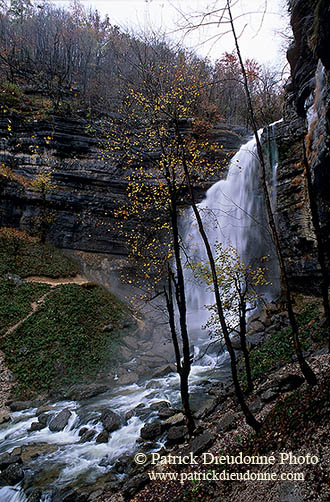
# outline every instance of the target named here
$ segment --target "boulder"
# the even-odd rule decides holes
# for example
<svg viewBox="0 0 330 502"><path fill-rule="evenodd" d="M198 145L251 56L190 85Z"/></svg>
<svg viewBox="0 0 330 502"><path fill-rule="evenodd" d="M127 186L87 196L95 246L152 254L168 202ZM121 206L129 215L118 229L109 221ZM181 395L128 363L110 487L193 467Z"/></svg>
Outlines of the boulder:
<svg viewBox="0 0 330 502"><path fill-rule="evenodd" d="M199 455L208 449L212 446L215 440L215 438L213 434L207 431L203 434L197 437L192 441L190 449L194 455L198 456Z"/></svg>
<svg viewBox="0 0 330 502"><path fill-rule="evenodd" d="M116 430L120 427L121 423L121 419L119 415L110 410L103 410L100 419L104 428L107 432L112 432Z"/></svg>
<svg viewBox="0 0 330 502"><path fill-rule="evenodd" d="M109 438L109 432L104 430L97 435L95 439L96 443L100 444L101 443L107 443Z"/></svg>
<svg viewBox="0 0 330 502"><path fill-rule="evenodd" d="M187 427L183 425L179 426L175 426L171 427L170 428L167 433L167 440L169 444L175 444L183 442L188 431Z"/></svg>
<svg viewBox="0 0 330 502"><path fill-rule="evenodd" d="M46 426L46 425L41 423L38 421L34 422L32 422L30 427L28 431L30 432L39 431L45 428Z"/></svg>
<svg viewBox="0 0 330 502"><path fill-rule="evenodd" d="M263 408L264 404L261 400L260 398L256 398L249 406L250 411L253 413L258 413Z"/></svg>
<svg viewBox="0 0 330 502"><path fill-rule="evenodd" d="M21 464L22 462L20 455L4 453L0 455L0 471L2 471L6 469L9 465L16 464Z"/></svg>
<svg viewBox="0 0 330 502"><path fill-rule="evenodd" d="M9 421L10 419L10 413L6 410L5 409L0 411L0 425Z"/></svg>
<svg viewBox="0 0 330 502"><path fill-rule="evenodd" d="M22 468L18 463L15 463L10 465L0 473L0 486L13 486L20 482L24 477L24 472Z"/></svg>
<svg viewBox="0 0 330 502"><path fill-rule="evenodd" d="M177 414L179 410L172 408L168 408L164 407L164 408L159 409L158 414L159 418L166 419L173 416Z"/></svg>
<svg viewBox="0 0 330 502"><path fill-rule="evenodd" d="M149 476L146 474L138 474L131 479L126 483L124 484L123 489L123 494L126 499L130 499L147 484L149 480Z"/></svg>
<svg viewBox="0 0 330 502"><path fill-rule="evenodd" d="M52 418L49 424L49 427L50 431L54 432L58 432L63 430L66 426L67 425L72 413L71 412L68 408L66 408Z"/></svg>
<svg viewBox="0 0 330 502"><path fill-rule="evenodd" d="M80 401L84 400L89 399L105 392L109 389L109 385L103 384L90 384L88 385L75 385L70 388L66 394L66 397L75 401Z"/></svg>
<svg viewBox="0 0 330 502"><path fill-rule="evenodd" d="M156 401L158 402L151 403L149 407L150 407L151 410L159 410L165 408L169 408L170 404L168 401ZM146 388L148 388L147 386Z"/></svg>
<svg viewBox="0 0 330 502"><path fill-rule="evenodd" d="M229 412L219 419L218 424L218 432L224 432L232 430L235 427L236 423L236 417L233 413Z"/></svg>
<svg viewBox="0 0 330 502"><path fill-rule="evenodd" d="M174 372L176 372L176 366L173 364L168 364L160 367L153 373L151 378L160 378L167 375L168 374Z"/></svg>
<svg viewBox="0 0 330 502"><path fill-rule="evenodd" d="M160 423L156 422L155 423L151 423L147 424L142 427L140 435L141 435L141 438L149 440L150 439L154 439L158 437L162 434L162 427Z"/></svg>
<svg viewBox="0 0 330 502"><path fill-rule="evenodd" d="M92 429L88 429L84 434L83 433L79 442L82 443L92 441L92 440L95 436L96 435L96 431Z"/></svg>
<svg viewBox="0 0 330 502"><path fill-rule="evenodd" d="M45 412L38 415L38 422L43 425L46 426L48 422L54 415L55 414L49 414Z"/></svg>
<svg viewBox="0 0 330 502"><path fill-rule="evenodd" d="M265 403L273 401L277 396L278 394L278 390L273 388L272 388L263 392L260 396L261 401L265 402Z"/></svg>
<svg viewBox="0 0 330 502"><path fill-rule="evenodd" d="M40 406L40 401L14 401L10 403L9 406L12 412L21 411L30 408L34 408Z"/></svg>
<svg viewBox="0 0 330 502"><path fill-rule="evenodd" d="M178 413L166 419L163 424L165 427L169 427L174 426L181 425L184 423L185 419L185 417L183 413Z"/></svg>
<svg viewBox="0 0 330 502"><path fill-rule="evenodd" d="M129 385L133 383L135 383L139 380L139 376L137 373L133 372L126 372L126 373L122 375L118 378L117 383L119 385Z"/></svg>

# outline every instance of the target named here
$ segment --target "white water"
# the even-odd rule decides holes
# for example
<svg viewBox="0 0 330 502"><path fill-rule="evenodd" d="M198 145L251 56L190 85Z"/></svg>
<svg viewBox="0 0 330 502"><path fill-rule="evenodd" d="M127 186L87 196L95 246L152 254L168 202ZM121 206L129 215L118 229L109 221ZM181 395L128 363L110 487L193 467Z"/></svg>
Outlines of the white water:
<svg viewBox="0 0 330 502"><path fill-rule="evenodd" d="M143 424L153 419L157 412L148 411L143 417L133 417L125 422L125 414L139 404L144 403L146 407L159 400L169 400L172 406L180 406L179 377L173 373L165 377L153 380L153 386L149 386L148 381L140 385L135 384L116 388L86 402L80 403L72 401L55 403L51 412L58 412L64 408L70 408L72 415L68 424L62 432L52 433L48 427L38 432L27 432L32 422L36 420L35 416L36 408L12 414L11 423L0 426L0 453L7 451L11 452L15 447L32 444L49 444L57 446L57 451L46 454L29 463L30 472L26 474L24 482L28 486L33 486L35 480L42 478L44 472L57 470L53 481L48 481L50 488L45 487L42 500L46 501L51 499L52 486L61 487L79 479L85 482L91 482L104 472L108 471L115 462L124 455L133 453L137 448L137 441ZM266 228L262 193L259 186L259 166L256 155L255 140L250 140L232 159L226 179L219 181L208 190L205 200L199 205L210 241L213 246L218 242L235 247L243 259L249 258L250 262L256 261L265 254L265 249L271 249L270 238ZM187 269L186 277L190 282L188 289L188 323L195 343L195 356L204 352L209 342L205 332L200 329L209 315L204 306L213 302L212 293L206 290L205 285L198 285ZM226 381L229 376L226 364L226 353L210 353L193 365L189 380L192 397L201 388L202 381ZM84 426L99 432L103 429L100 420L100 411L105 408L115 411L122 417L122 427L111 434L108 443L98 445L95 440L85 443L79 443L79 429ZM201 240L191 211L187 211L182 223L182 236L189 254L196 261L206 260L204 246ZM27 499L19 485L15 487L5 487L0 489L0 500L6 502L23 502Z"/></svg>
<svg viewBox="0 0 330 502"><path fill-rule="evenodd" d="M253 265L258 263L261 257L267 256L266 266L271 270L269 274L274 282L276 273L274 264L273 247L271 237L267 226L263 200L263 193L260 186L260 166L257 155L256 142L254 138L245 143L231 160L226 178L214 184L206 193L206 198L198 205L209 241L214 251L216 244L221 243L224 247L233 246L236 250L244 263ZM205 334L200 331L201 324L205 323L209 316L209 311L204 306L214 304L214 294L206 288L205 284L197 282L188 266L185 273L188 285L187 292L188 313L189 325L194 331L197 345L205 344ZM189 208L182 220L182 239L184 243L189 261L195 263L208 263L204 244L199 233L193 210ZM276 159L274 160L271 184L276 186Z"/></svg>

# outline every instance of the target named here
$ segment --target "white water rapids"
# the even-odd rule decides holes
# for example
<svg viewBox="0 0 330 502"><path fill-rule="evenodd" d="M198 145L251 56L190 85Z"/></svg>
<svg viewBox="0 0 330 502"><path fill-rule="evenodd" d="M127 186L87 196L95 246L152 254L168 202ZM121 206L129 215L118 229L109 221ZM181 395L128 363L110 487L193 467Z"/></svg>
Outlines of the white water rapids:
<svg viewBox="0 0 330 502"><path fill-rule="evenodd" d="M146 414L125 420L125 414L142 402L147 408L152 403L166 399L174 406L180 406L179 377L173 373L165 377L142 383L118 387L85 402L70 401L54 403L51 413L68 407L72 412L70 421L63 431L55 433L46 428L37 432L27 431L35 418L36 408L13 413L10 422L0 426L0 453L10 452L17 447L35 444L56 445L56 450L45 454L28 463L28 470L22 483L24 487L43 486L42 502L51 501L53 489L82 482L92 482L103 473L108 472L118 459L133 452L138 448L137 441L143 424L155 418L157 412L149 410ZM214 184L207 192L206 197L199 206L209 239L213 246L218 242L235 247L242 258L253 262L258 260L271 246L263 208L263 197L259 185L259 166L256 155L255 140L249 140L231 160L226 178ZM197 356L209 343L206 332L200 329L209 314L204 306L213 302L212 294L202 285L197 285L188 269L186 275L187 282L188 323ZM203 381L227 381L229 374L226 353L214 354L206 356L193 365L190 377L190 390L193 400L200 390ZM105 408L113 410L122 417L122 428L110 434L108 443L98 444L94 440L80 444L79 430L82 426L101 432L100 411ZM206 259L205 251L190 209L182 219L181 228L182 237L189 255L199 261ZM0 488L0 501L5 502L25 502L27 498L21 486ZM275 270L270 258L271 268Z"/></svg>

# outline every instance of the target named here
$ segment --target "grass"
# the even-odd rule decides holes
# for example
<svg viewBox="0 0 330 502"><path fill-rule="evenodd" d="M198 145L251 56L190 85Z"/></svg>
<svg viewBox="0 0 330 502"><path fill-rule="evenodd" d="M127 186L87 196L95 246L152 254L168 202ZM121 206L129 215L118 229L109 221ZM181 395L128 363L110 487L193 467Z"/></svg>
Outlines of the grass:
<svg viewBox="0 0 330 502"><path fill-rule="evenodd" d="M73 276L77 274L78 270L77 265L73 263L70 259L64 256L62 252L50 244L41 244L37 238L32 237L25 232L21 232L15 229L9 228L2 228L0 231L0 275L10 272L18 275L23 278L35 275L44 275L52 278Z"/></svg>
<svg viewBox="0 0 330 502"><path fill-rule="evenodd" d="M37 300L49 292L35 313L10 333L0 339L0 347L5 355L6 364L16 379L15 398L27 399L43 392L58 391L71 383L89 381L113 363L117 357L120 334L121 320L130 316L126 305L102 287L92 284L81 286L74 284L59 285L53 288L46 284L28 283L17 284L4 274L8 273L15 274L23 278L32 275L42 275L54 278L76 275L78 267L53 246L41 244L37 239L14 229L1 228L0 233L0 335L5 333L7 329L26 317L31 311L30 303ZM105 325L112 325L112 330L102 331Z"/></svg>
<svg viewBox="0 0 330 502"><path fill-rule="evenodd" d="M250 353L250 361L252 376L254 380L263 377L270 371L279 365L283 365L292 361L292 357L295 353L293 344L291 328L288 327L277 333L272 334L270 338L261 345L253 349ZM319 304L316 302L311 302L297 317L298 324L300 331L300 340L303 351L307 351L311 348L322 347L327 343L320 324ZM242 374L242 380L246 383L246 375L244 371Z"/></svg>
<svg viewBox="0 0 330 502"><path fill-rule="evenodd" d="M6 280L2 280L0 283L0 335L4 334L6 330L15 324L30 313L31 309L30 303L36 300L45 294L49 289L49 285L34 283L24 283L20 286L16 286L12 281Z"/></svg>
<svg viewBox="0 0 330 502"><path fill-rule="evenodd" d="M122 317L127 314L125 306L109 293L101 287L97 286L90 289L76 285L63 285L56 288L46 298L44 303L37 312L11 333L6 336L1 345L6 357L6 364L13 373L18 382L16 390L17 395L27 398L40 391L54 391L60 386L82 381L96 376L100 369L114 361L120 336L116 330ZM111 334L102 331L103 327L110 323L115 327Z"/></svg>

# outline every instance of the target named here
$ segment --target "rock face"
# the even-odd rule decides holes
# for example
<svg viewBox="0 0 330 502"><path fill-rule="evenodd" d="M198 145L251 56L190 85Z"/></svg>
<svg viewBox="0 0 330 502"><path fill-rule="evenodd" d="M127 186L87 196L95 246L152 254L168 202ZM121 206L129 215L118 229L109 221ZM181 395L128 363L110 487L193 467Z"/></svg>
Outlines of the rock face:
<svg viewBox="0 0 330 502"><path fill-rule="evenodd" d="M85 251L118 254L126 254L125 244L114 228L114 212L118 205L126 200L126 190L127 182L121 169L105 162L99 137L93 137L87 134L88 129L82 121L66 117L50 116L48 120L32 121L17 114L0 117L0 163L9 167L17 174L32 180L43 167L52 171L52 187L44 196L40 193L0 175L0 226L12 226L28 231L33 229L44 208L51 217L51 223L47 230L47 239L59 247ZM212 140L223 145L223 154L235 153L244 140L245 131L241 128L223 123L215 128L212 134ZM202 191L196 188L197 197L202 197ZM11 129L8 134L8 118ZM190 127L187 123L184 128Z"/></svg>
<svg viewBox="0 0 330 502"><path fill-rule="evenodd" d="M290 278L293 288L303 290L314 288L314 292L319 291L320 274L317 259L316 242L311 218L304 163L303 142L305 142L307 160L311 170L313 187L316 197L323 241L328 254L327 259L329 264L330 258L330 178L329 174L330 158L330 62L329 54L330 38L330 3L326 0L291 0L291 23L294 35L294 42L287 52L291 70L291 80L287 86L283 122L276 125L276 139L278 147L279 161L277 172L277 218Z"/></svg>

